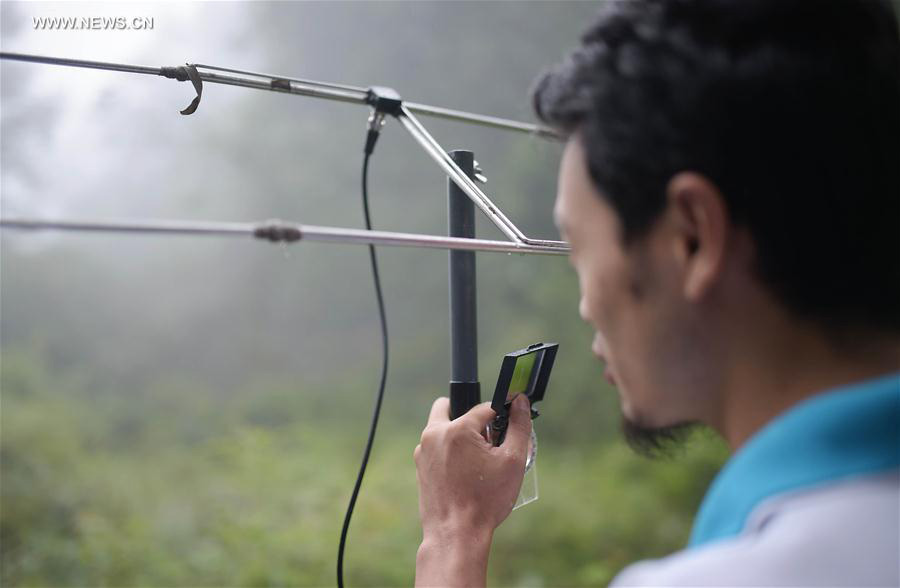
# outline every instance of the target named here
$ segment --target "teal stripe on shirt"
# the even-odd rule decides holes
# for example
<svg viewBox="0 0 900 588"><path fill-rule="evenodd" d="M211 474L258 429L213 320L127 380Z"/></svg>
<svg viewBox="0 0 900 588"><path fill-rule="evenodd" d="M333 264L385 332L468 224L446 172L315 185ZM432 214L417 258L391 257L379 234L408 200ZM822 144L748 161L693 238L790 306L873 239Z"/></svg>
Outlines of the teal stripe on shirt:
<svg viewBox="0 0 900 588"><path fill-rule="evenodd" d="M882 471L900 466L900 371L889 375L824 392L807 399L777 417L752 437L726 464L710 486L697 515L690 540L691 547L738 535L742 530L751 511L763 501L778 494L848 477Z"/></svg>

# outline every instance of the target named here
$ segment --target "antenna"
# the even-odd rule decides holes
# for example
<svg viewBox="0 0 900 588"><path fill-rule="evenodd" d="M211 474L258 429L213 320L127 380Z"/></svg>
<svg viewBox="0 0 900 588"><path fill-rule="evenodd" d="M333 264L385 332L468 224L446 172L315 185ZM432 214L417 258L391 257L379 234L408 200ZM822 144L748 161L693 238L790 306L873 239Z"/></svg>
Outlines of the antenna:
<svg viewBox="0 0 900 588"><path fill-rule="evenodd" d="M510 241L462 239L403 233L388 233L373 231L371 235L361 235L359 230L334 227L318 227L278 222L268 227L282 229L266 231L259 225L224 223L190 223L179 221L112 221L9 218L0 220L0 228L135 232L158 234L223 235L248 234L275 241L313 240L355 244L372 244L524 253L567 254L570 248L566 242L530 238L523 233L459 166L419 121L415 113L488 127L526 133L547 139L560 139L553 130L538 125L404 101L392 89L375 86L367 88L198 64L170 67L157 67L5 52L1 52L0 59L151 75L192 82L197 92L196 98L181 114L191 114L199 105L203 82L230 85L365 105L396 118L411 136L459 188Z"/></svg>

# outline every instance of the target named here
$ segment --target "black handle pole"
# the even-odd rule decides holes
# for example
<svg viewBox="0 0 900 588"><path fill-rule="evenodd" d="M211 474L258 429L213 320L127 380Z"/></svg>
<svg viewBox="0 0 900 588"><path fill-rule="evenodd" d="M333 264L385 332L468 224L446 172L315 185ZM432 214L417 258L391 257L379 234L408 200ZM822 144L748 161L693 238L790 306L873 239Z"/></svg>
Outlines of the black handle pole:
<svg viewBox="0 0 900 588"><path fill-rule="evenodd" d="M449 252L449 295L450 305L451 351L450 397L451 419L459 417L480 402L480 384L478 380L477 353L477 314L475 253L470 251L454 251ZM448 177L448 196L449 236L454 237L475 238L475 203ZM474 174L474 155L470 150L456 150L449 153L457 165L471 178Z"/></svg>

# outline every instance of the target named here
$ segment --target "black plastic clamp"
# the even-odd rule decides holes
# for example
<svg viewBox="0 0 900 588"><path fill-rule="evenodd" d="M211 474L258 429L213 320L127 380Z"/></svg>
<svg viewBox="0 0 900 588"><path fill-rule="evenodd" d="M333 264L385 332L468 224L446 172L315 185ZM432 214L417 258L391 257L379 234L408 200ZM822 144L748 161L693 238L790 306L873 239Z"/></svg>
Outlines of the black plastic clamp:
<svg viewBox="0 0 900 588"><path fill-rule="evenodd" d="M271 241L272 242L292 242L302 239L302 234L299 228L293 225L287 224L278 220L271 220L254 228L254 237Z"/></svg>
<svg viewBox="0 0 900 588"><path fill-rule="evenodd" d="M202 81L195 65L187 64L183 66L169 67L161 67L158 75L179 81L186 81L190 80L196 92L196 96L186 108L179 112L183 115L189 115L195 112L201 100L203 88Z"/></svg>
<svg viewBox="0 0 900 588"><path fill-rule="evenodd" d="M394 89L380 86L372 86L367 89L366 103L373 107L376 111L385 113L393 116L397 116L401 113L402 101L401 97Z"/></svg>

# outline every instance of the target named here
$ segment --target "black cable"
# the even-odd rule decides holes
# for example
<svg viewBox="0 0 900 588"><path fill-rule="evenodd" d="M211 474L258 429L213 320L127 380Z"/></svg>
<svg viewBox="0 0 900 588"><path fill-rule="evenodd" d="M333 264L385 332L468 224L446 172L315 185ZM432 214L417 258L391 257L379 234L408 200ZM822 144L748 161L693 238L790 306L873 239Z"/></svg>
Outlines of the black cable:
<svg viewBox="0 0 900 588"><path fill-rule="evenodd" d="M382 334L383 354L383 362L379 387L367 441L359 471L345 516L339 544L337 563L337 583L339 588L343 588L343 562L346 540L352 515L362 482L371 451L379 417L385 388L388 366L388 335L385 310L375 250L374 245L368 245ZM362 195L363 207L366 229L371 230L372 228L369 210L367 182L368 176L368 164L371 151L368 147L364 156L362 170Z"/></svg>

